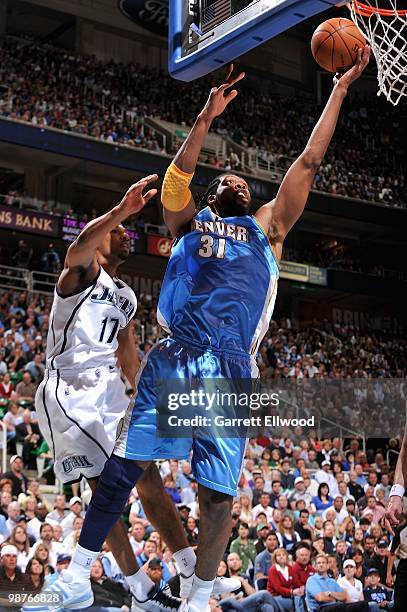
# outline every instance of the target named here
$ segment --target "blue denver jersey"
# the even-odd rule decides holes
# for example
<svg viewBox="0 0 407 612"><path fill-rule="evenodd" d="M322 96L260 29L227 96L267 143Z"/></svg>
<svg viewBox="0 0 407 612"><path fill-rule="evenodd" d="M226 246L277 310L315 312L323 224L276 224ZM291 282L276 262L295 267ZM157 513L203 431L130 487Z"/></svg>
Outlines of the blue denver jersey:
<svg viewBox="0 0 407 612"><path fill-rule="evenodd" d="M268 327L275 303L279 270L269 242L263 230L254 217L246 216L220 218L208 206L195 215L191 223L191 231L175 241L163 281L158 306L158 321L165 330L181 340L223 350L241 351L254 354Z"/></svg>

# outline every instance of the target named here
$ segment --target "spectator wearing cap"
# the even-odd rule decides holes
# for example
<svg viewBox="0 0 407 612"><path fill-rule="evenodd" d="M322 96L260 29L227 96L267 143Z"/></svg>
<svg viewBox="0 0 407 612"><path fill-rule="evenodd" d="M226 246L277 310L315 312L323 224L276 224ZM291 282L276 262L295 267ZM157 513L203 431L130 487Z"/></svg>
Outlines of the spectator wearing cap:
<svg viewBox="0 0 407 612"><path fill-rule="evenodd" d="M85 513L82 508L82 502L81 498L77 496L73 496L69 502L69 506L70 510L66 517L60 522L60 524L63 530L63 537L65 538L71 534L73 530L73 523L74 519L78 516L84 517Z"/></svg>
<svg viewBox="0 0 407 612"><path fill-rule="evenodd" d="M339 577L337 581L339 586L343 588L347 595L347 603L356 602L364 600L363 591L363 586L361 581L355 578L356 566L355 562L351 559L346 559L343 565L343 569L344 575Z"/></svg>
<svg viewBox="0 0 407 612"><path fill-rule="evenodd" d="M312 501L312 497L306 490L304 482L304 478L301 476L295 477L294 486L294 491L288 495L288 499L290 503L292 509L295 510L296 506L295 505L298 500L304 500L305 504L311 511L315 511Z"/></svg>
<svg viewBox="0 0 407 612"><path fill-rule="evenodd" d="M327 509L333 505L333 499L329 493L329 486L325 481L319 484L317 496L313 497L313 501L316 511L317 512L321 512Z"/></svg>
<svg viewBox="0 0 407 612"><path fill-rule="evenodd" d="M2 546L0 553L0 598L8 598L9 594L16 592L23 592L27 590L29 586L29 581L28 579L17 566L17 562L18 552L16 547L10 544L6 544ZM11 608L21 610L21 605L16 608ZM8 606L6 610L10 609Z"/></svg>
<svg viewBox="0 0 407 612"><path fill-rule="evenodd" d="M378 612L382 609L389 609L392 593L391 589L387 589L380 585L380 575L378 570L374 568L370 568L367 573L365 582L364 597L365 601L368 602L370 612Z"/></svg>
<svg viewBox="0 0 407 612"><path fill-rule="evenodd" d="M385 540L379 540L376 545L376 551L370 559L365 562L367 570L374 568L379 572L380 580L380 584L386 588L386 582L388 570L389 557L388 542ZM395 573L393 568L393 574Z"/></svg>
<svg viewBox="0 0 407 612"><path fill-rule="evenodd" d="M241 522L238 529L238 538L231 542L230 552L238 554L242 562L242 572L246 573L249 568L255 561L257 554L255 545L253 541L249 539L249 526L247 523Z"/></svg>
<svg viewBox="0 0 407 612"><path fill-rule="evenodd" d="M191 511L190 507L186 504L181 504L178 506L178 510L180 517L181 521L185 528L189 517L191 512Z"/></svg>
<svg viewBox="0 0 407 612"><path fill-rule="evenodd" d="M326 459L321 462L321 469L316 472L314 477L316 481L320 484L325 483L329 486L329 490L335 490L336 486L337 486L337 482L335 478L331 472L331 462Z"/></svg>
<svg viewBox="0 0 407 612"><path fill-rule="evenodd" d="M26 492L28 483L28 480L23 473L23 468L24 466L22 457L18 455L13 455L10 459L10 471L6 472L2 475L2 478L6 478L12 481L13 485L12 494L14 497L18 497L22 492Z"/></svg>
<svg viewBox="0 0 407 612"><path fill-rule="evenodd" d="M163 578L163 565L161 559L157 557L154 557L147 562L146 572L149 577L156 586L161 590L165 588L166 584L165 580Z"/></svg>
<svg viewBox="0 0 407 612"><path fill-rule="evenodd" d="M255 546L257 555L263 551L265 550L265 542L267 538L270 531L269 525L266 523L259 523L256 528L257 542L256 540Z"/></svg>
<svg viewBox="0 0 407 612"><path fill-rule="evenodd" d="M47 575L45 579L45 585L48 586L54 582L59 578L62 571L68 569L71 559L71 555L65 552L61 552L61 553L57 555L55 568L55 572Z"/></svg>
<svg viewBox="0 0 407 612"><path fill-rule="evenodd" d="M277 535L274 531L268 531L264 542L265 548L256 556L254 566L254 576L256 583L257 590L266 589L268 573L272 565L272 557L274 552L279 546L279 541Z"/></svg>
<svg viewBox="0 0 407 612"><path fill-rule="evenodd" d="M338 610L358 612L367 612L369 608L366 602L347 603L347 594L342 587L338 584L336 580L328 576L328 562L326 554L318 554L315 560L315 563L317 572L309 578L306 584L306 601L309 612L319 612L327 610L335 611Z"/></svg>

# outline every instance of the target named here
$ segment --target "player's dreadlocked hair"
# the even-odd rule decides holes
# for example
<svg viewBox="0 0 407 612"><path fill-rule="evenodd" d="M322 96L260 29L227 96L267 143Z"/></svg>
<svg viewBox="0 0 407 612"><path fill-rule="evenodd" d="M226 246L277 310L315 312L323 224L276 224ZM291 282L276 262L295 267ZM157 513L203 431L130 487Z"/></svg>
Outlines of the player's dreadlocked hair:
<svg viewBox="0 0 407 612"><path fill-rule="evenodd" d="M198 209L201 210L207 206L209 206L213 209L209 203L208 199L210 195L216 195L217 190L220 183L225 176L230 176L227 174L221 174L214 178L209 184L205 192L200 198L199 202Z"/></svg>

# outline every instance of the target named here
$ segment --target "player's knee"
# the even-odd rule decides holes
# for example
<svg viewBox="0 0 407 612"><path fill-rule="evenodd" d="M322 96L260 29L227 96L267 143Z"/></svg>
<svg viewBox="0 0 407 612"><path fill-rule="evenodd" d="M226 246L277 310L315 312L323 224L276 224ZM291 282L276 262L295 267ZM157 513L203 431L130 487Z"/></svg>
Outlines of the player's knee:
<svg viewBox="0 0 407 612"><path fill-rule="evenodd" d="M121 505L125 504L132 489L143 473L143 469L134 461L112 455L107 461L101 474L97 488L92 497L91 504L100 510L116 512L116 505Z"/></svg>
<svg viewBox="0 0 407 612"><path fill-rule="evenodd" d="M231 517L231 512L233 497L224 493L210 489L205 488L204 492L200 489L199 495L200 511L210 518L212 518L217 521Z"/></svg>

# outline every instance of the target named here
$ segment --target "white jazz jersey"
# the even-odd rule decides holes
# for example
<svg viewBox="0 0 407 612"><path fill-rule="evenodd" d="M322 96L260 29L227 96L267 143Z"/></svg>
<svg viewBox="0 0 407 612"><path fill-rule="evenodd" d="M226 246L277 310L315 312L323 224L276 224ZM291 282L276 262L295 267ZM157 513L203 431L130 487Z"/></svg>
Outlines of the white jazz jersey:
<svg viewBox="0 0 407 612"><path fill-rule="evenodd" d="M101 267L98 275L92 285L81 292L68 297L61 297L55 288L54 300L50 317L50 324L47 341L47 366L50 370L63 369L85 369L115 363L115 352L118 347L117 333L127 326L135 314L137 305L136 297L132 289L120 280L111 278L107 272Z"/></svg>
<svg viewBox="0 0 407 612"><path fill-rule="evenodd" d="M54 470L57 477L63 483L79 481L81 477L92 478L99 476L114 447L118 425L129 403L124 382L116 365L115 352L118 347L117 333L128 325L136 310L136 298L133 291L124 283L117 279L113 279L101 268L93 284L80 293L63 298L56 293L50 319L50 326L47 343L47 366L43 380L37 390L35 404L41 431L54 457Z"/></svg>

